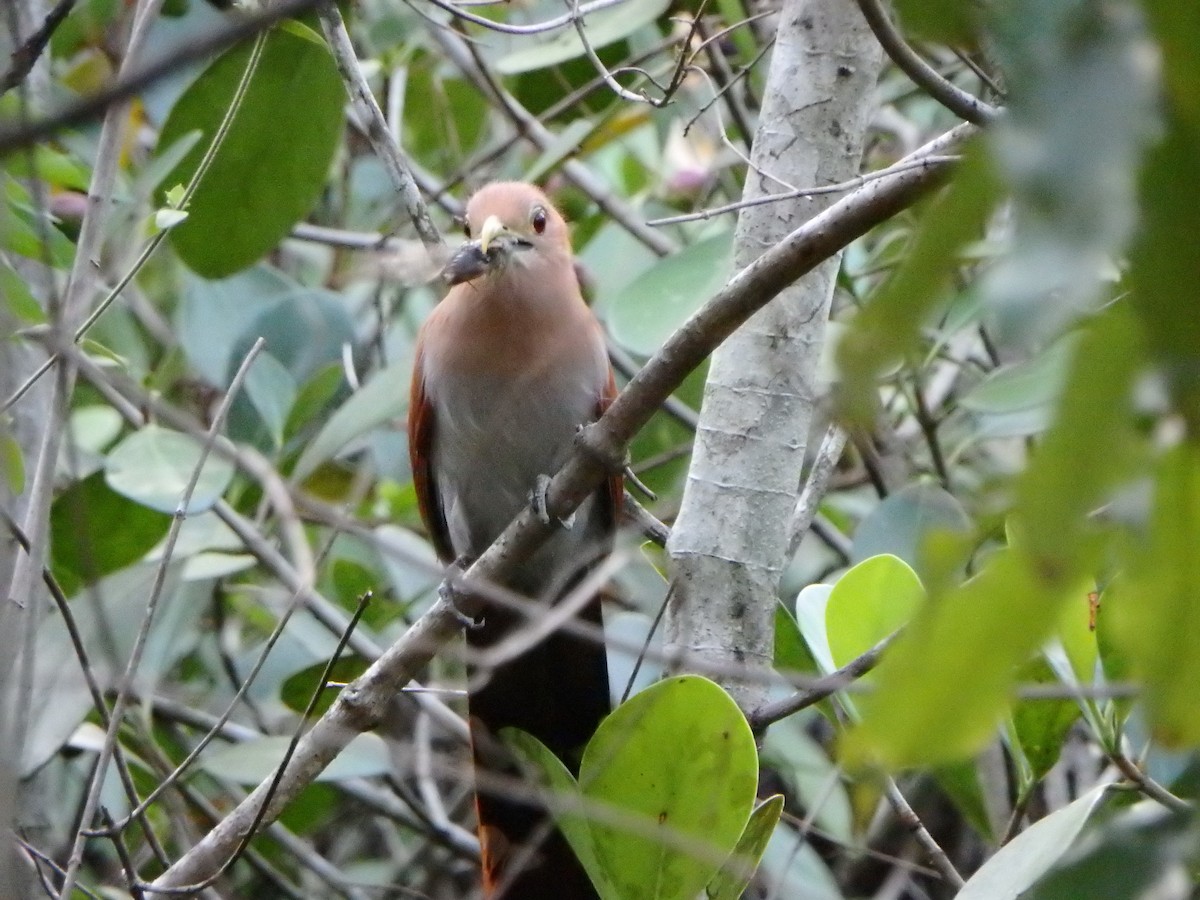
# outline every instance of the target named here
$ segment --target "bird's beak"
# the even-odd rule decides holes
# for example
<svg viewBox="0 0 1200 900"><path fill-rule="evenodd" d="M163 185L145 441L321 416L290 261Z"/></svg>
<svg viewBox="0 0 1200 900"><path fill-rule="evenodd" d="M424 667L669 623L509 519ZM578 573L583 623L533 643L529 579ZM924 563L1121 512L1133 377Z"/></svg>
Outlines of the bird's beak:
<svg viewBox="0 0 1200 900"><path fill-rule="evenodd" d="M479 239L479 246L485 255L488 251L490 246L498 237L511 233L496 214L487 217L481 229Z"/></svg>

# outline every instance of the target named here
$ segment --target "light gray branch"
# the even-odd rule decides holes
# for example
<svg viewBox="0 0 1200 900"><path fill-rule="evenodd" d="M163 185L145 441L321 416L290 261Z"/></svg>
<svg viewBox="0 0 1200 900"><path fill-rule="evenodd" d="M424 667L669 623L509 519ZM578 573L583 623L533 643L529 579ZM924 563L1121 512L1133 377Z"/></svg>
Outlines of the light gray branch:
<svg viewBox="0 0 1200 900"><path fill-rule="evenodd" d="M623 448L692 369L744 321L788 285L871 228L909 206L941 184L951 171L949 163L935 162L926 167L910 167L891 178L880 178L850 195L793 232L738 274L687 322L632 381L596 425L585 431L579 448L550 484L546 508L552 521L569 515L609 472L624 465ZM381 722L395 693L461 630L460 614L447 599L440 599L360 677L344 688L328 711L301 740L273 796L263 821L273 821L288 803L304 789L355 736ZM249 828L271 787L265 781L191 850L153 883L156 888L174 888L202 881L221 866ZM467 580L501 581L514 565L548 537L554 528L531 510L524 511L463 577ZM922 155L943 155L975 131L963 125L921 149ZM596 453L606 447L613 452L607 463Z"/></svg>

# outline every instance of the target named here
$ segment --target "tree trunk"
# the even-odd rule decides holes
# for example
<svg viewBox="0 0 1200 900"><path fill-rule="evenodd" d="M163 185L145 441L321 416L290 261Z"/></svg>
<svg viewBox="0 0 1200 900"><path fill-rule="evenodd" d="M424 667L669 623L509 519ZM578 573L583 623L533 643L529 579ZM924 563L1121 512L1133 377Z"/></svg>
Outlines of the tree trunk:
<svg viewBox="0 0 1200 900"><path fill-rule="evenodd" d="M818 401L814 380L840 257L829 260L779 296L722 345L712 358L688 482L668 546L673 568L673 594L666 625L667 648L682 655L682 667L746 672L746 679L732 673L718 678L746 710L758 706L766 694L763 672L772 665L776 595L781 573L787 562L788 530L796 500L809 427ZM879 46L856 6L847 0L789 0L783 7L744 193L746 199L787 192L784 182L798 188L844 182L858 174L881 58ZM837 194L823 194L746 208L741 212L735 237L734 262L738 270L835 200Z"/></svg>

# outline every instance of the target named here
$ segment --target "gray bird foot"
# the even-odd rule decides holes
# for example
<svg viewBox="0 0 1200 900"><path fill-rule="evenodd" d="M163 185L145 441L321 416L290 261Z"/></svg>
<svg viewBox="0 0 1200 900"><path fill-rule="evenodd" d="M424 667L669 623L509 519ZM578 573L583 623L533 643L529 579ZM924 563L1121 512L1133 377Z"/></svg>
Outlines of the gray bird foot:
<svg viewBox="0 0 1200 900"><path fill-rule="evenodd" d="M459 606L460 599L464 596L458 585L458 580L470 565L471 561L468 557L460 556L448 566L443 581L439 584L437 591L439 598L450 605L452 613L458 622L467 630L476 630L483 627L485 621L481 618L477 619L463 612Z"/></svg>
<svg viewBox="0 0 1200 900"><path fill-rule="evenodd" d="M532 508L535 514L543 524L550 525L552 520L548 512L547 497L548 490L552 480L550 476L543 474L538 476L530 500ZM573 512L564 519L556 520L565 530L569 530L573 527L575 519L575 513Z"/></svg>

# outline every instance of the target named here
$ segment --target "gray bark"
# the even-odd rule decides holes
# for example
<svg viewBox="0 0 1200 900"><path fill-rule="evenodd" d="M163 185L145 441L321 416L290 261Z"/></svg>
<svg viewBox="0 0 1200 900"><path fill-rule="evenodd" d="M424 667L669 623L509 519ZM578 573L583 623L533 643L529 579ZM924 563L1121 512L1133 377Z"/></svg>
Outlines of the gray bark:
<svg viewBox="0 0 1200 900"><path fill-rule="evenodd" d="M771 668L776 594L788 551L789 524L795 506L808 432L817 403L814 377L840 257L828 260L758 313L715 352L706 387L694 454L680 512L669 543L674 587L665 630L669 649L681 656L683 668L747 673L745 680L734 673L719 679L745 709L754 709L766 696L762 671ZM743 197L786 192L780 181L798 188L844 182L858 174L882 53L852 0L789 0L783 8ZM747 208L740 214L734 245L735 269L744 267L782 237L838 199L827 194Z"/></svg>

